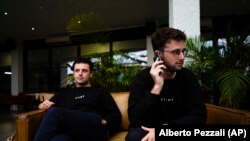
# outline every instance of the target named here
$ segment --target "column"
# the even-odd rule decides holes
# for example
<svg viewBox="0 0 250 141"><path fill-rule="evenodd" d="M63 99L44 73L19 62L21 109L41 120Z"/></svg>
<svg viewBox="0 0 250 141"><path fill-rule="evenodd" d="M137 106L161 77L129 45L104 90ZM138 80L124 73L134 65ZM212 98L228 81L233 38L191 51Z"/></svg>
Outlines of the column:
<svg viewBox="0 0 250 141"><path fill-rule="evenodd" d="M148 35L146 37L146 42L147 56L147 66L151 66L153 62L154 53L153 48L151 42L151 37L152 36Z"/></svg>
<svg viewBox="0 0 250 141"><path fill-rule="evenodd" d="M169 27L177 28L183 31L187 34L187 37L192 37L199 36L200 34L200 0L169 0Z"/></svg>
<svg viewBox="0 0 250 141"><path fill-rule="evenodd" d="M21 92L23 91L23 49L22 44L18 43L16 49L12 50L11 53L11 73L12 71L11 80L11 95L16 96ZM12 105L11 108L11 110L16 111L18 109L17 105Z"/></svg>

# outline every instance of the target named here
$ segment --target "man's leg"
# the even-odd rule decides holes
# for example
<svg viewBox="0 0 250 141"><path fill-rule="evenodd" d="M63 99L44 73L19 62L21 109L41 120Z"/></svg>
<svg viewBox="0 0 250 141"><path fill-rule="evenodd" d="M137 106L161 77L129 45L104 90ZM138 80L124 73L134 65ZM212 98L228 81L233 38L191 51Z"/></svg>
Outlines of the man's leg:
<svg viewBox="0 0 250 141"><path fill-rule="evenodd" d="M36 135L34 141L47 141L49 140L57 134L58 134L64 130L63 117L61 110L61 108L58 108L54 107L50 109L49 109L45 115Z"/></svg>
<svg viewBox="0 0 250 141"><path fill-rule="evenodd" d="M65 134L59 134L53 137L52 138L50 141L72 141L71 137Z"/></svg>
<svg viewBox="0 0 250 141"><path fill-rule="evenodd" d="M108 131L105 126L104 127L101 123L101 116L97 114L93 113L85 113L71 110L70 112L65 115L64 114L65 119L70 119L68 120L67 121L68 133L74 140L81 141L84 139L84 140L95 141L107 141L109 137Z"/></svg>
<svg viewBox="0 0 250 141"><path fill-rule="evenodd" d="M74 140L82 140L85 138L88 140L93 140L104 141L108 140L108 132L105 126L101 125L101 116L97 114L93 113L85 113L78 111L60 108L52 107L54 108L49 109L44 118L38 131L34 141L49 140L58 134L64 133L70 136Z"/></svg>
<svg viewBox="0 0 250 141"><path fill-rule="evenodd" d="M126 137L126 141L141 141L141 140L145 135L146 137L146 135L148 132L139 127L137 128L130 128L128 132Z"/></svg>

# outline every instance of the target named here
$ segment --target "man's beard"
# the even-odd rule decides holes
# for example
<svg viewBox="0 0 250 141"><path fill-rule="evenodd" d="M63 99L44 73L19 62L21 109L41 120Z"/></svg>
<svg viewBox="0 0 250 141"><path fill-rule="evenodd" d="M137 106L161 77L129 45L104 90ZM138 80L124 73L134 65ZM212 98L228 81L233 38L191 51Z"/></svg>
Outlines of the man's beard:
<svg viewBox="0 0 250 141"><path fill-rule="evenodd" d="M166 71L171 72L172 72L172 73L177 71L181 69L182 67L181 68L177 68L173 65L171 65L167 62L164 62L164 64L166 67L167 68Z"/></svg>

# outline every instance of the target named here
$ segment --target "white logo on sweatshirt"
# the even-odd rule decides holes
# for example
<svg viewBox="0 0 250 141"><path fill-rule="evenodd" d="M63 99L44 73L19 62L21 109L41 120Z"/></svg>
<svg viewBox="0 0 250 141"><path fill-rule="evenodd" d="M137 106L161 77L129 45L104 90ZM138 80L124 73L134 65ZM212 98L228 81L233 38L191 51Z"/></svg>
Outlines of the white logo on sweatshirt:
<svg viewBox="0 0 250 141"><path fill-rule="evenodd" d="M79 96L75 97L75 99L80 99L84 98L84 95Z"/></svg>
<svg viewBox="0 0 250 141"><path fill-rule="evenodd" d="M164 102L173 102L174 100L174 98L163 98L165 97L161 98L161 101Z"/></svg>

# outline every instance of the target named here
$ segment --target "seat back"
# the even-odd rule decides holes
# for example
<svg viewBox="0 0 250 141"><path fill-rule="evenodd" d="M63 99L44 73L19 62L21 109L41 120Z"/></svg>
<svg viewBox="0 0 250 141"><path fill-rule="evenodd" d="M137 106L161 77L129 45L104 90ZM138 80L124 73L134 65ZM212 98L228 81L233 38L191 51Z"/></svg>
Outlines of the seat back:
<svg viewBox="0 0 250 141"><path fill-rule="evenodd" d="M250 123L250 112L248 111L241 110L237 109L228 108L226 107L218 106L211 104L207 104L206 102L207 112L208 110L207 117L207 124L245 124L249 125Z"/></svg>
<svg viewBox="0 0 250 141"><path fill-rule="evenodd" d="M54 93L46 92L38 92L40 93L35 93L34 95L36 100L40 101L41 102L45 100L49 100L53 95L54 97Z"/></svg>
<svg viewBox="0 0 250 141"><path fill-rule="evenodd" d="M121 113L122 117L122 121L120 129L123 131L127 131L128 129L129 122L128 115L128 110L127 112L128 106L128 102L129 92L114 92L116 93L111 93L111 94L119 109Z"/></svg>

